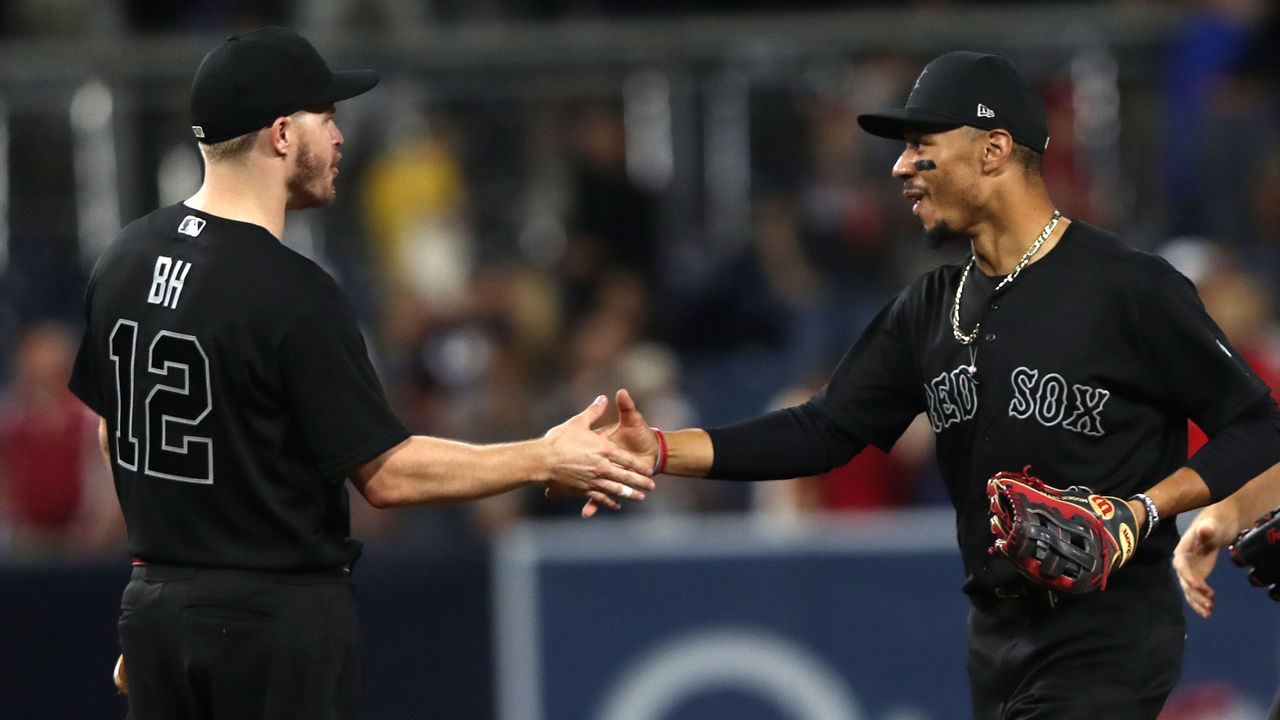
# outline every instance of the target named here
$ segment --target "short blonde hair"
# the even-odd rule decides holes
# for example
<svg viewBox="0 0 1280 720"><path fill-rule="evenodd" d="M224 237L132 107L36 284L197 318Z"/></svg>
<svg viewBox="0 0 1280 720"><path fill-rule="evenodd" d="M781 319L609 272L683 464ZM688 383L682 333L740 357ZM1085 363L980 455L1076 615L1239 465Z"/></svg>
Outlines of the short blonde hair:
<svg viewBox="0 0 1280 720"><path fill-rule="evenodd" d="M256 140L259 131L255 130L248 133L223 141L215 143L198 143L201 152L206 161L213 162L228 160L239 157L247 153Z"/></svg>

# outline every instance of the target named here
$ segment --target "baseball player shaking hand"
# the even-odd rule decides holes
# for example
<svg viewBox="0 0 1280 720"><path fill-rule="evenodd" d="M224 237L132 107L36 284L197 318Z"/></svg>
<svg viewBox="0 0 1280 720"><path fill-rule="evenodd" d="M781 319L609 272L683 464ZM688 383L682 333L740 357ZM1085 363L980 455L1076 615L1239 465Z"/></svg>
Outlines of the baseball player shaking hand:
<svg viewBox="0 0 1280 720"><path fill-rule="evenodd" d="M935 433L937 458L952 503L970 600L968 666L974 717L983 720L1024 718L1154 720L1179 676L1186 627L1169 559L1178 538L1171 516L1223 498L1280 461L1280 413L1266 386L1239 356L1204 310L1191 283L1160 258L1134 249L1112 233L1064 216L1045 192L1042 155L1049 141L1044 105L1008 61L996 55L952 51L928 63L902 108L858 117L863 130L906 143L892 171L930 243L964 246L966 255L921 277L885 306L848 351L823 389L804 403L719 428L651 431L625 391L617 396L622 419L609 438L654 460L656 470L675 475L748 480L810 476L841 466L869 443L887 451L917 415L925 412ZM1188 462L1186 418L1208 431L1210 442Z"/></svg>
<svg viewBox="0 0 1280 720"><path fill-rule="evenodd" d="M409 434L388 407L349 304L332 277L282 244L286 211L332 203L343 141L335 116L335 103L370 90L379 80L372 71L332 71L307 40L285 28L264 28L229 38L206 55L195 75L191 99L192 129L204 158L205 182L188 201L156 210L123 229L92 271L85 299L86 328L69 386L103 418L101 434L124 514L135 568L123 595L119 631L133 720L181 718L359 718L360 642L350 574L362 546L349 536L348 480L376 507L466 501L538 483L616 509L619 497L639 501L652 487L650 460L618 447L590 429L608 405L604 396L538 440L483 446Z"/></svg>

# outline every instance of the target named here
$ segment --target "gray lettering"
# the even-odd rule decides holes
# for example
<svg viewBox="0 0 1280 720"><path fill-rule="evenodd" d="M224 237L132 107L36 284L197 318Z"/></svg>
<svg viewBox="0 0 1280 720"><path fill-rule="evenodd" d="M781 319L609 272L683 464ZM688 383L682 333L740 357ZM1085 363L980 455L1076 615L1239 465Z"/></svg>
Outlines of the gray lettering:
<svg viewBox="0 0 1280 720"><path fill-rule="evenodd" d="M1062 424L1065 428L1092 436L1100 436L1105 434L1101 421L1100 414L1109 396L1109 391L1102 389L1076 384L1073 388L1076 407L1072 415Z"/></svg>
<svg viewBox="0 0 1280 720"><path fill-rule="evenodd" d="M1034 396L1034 390L1039 374L1037 370L1020 367L1013 371L1011 378L1014 392L1014 397L1009 406L1009 414L1014 417L1025 419L1029 417L1035 409Z"/></svg>

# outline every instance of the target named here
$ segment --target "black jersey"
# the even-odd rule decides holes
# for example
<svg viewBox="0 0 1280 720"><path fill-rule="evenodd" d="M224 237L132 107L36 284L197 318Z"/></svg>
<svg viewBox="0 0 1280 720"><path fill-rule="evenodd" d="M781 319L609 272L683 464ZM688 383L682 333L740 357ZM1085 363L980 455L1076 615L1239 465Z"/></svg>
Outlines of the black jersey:
<svg viewBox="0 0 1280 720"><path fill-rule="evenodd" d="M957 514L957 531L971 591L1012 581L1015 570L987 553L992 543L985 486L991 474L1029 468L1052 486L1086 485L1104 494L1126 497L1151 487L1186 462L1188 417L1212 435L1269 391L1206 313L1191 283L1161 258L1128 247L1112 234L1075 220L1052 250L993 296L996 280L971 270L962 302L962 332L981 322L976 343L965 347L953 335L951 311L964 264L946 265L926 275L899 294L873 321L810 405L847 434L888 450L918 413L925 412L935 432L938 462ZM1178 535L1170 521L1142 544L1131 564L1165 564Z"/></svg>
<svg viewBox="0 0 1280 720"><path fill-rule="evenodd" d="M294 571L338 567L357 558L361 546L350 538L345 473L402 441L408 434L386 403L350 306L332 279L312 262L283 245L263 227L212 216L179 204L158 210L128 225L96 263L86 294L86 329L70 382L71 390L107 421L112 470L128 529L130 552L144 561L189 565Z"/></svg>

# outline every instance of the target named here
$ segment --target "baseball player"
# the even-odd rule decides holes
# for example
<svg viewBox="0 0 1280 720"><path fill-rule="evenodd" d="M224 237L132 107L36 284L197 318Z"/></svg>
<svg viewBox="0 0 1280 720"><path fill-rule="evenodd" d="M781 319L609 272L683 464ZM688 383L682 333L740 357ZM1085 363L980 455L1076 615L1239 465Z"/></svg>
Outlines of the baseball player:
<svg viewBox="0 0 1280 720"><path fill-rule="evenodd" d="M885 306L841 361L827 385L804 404L711 430L650 431L626 391L617 393L622 422L609 435L618 443L655 459L659 471L693 477L764 479L814 475L841 465L869 443L887 451L919 413L926 413L935 433L938 461L956 513L957 536L967 576L963 589L971 599L968 667L975 718L1154 719L1179 677L1185 626L1169 560L1177 538L1172 516L1227 495L1280 460L1280 412L1259 380L1204 311L1190 282L1160 258L1133 249L1109 232L1063 216L1048 196L1040 170L1048 138L1044 105L1006 59L994 55L952 51L928 63L903 108L858 117L863 130L906 143L892 171L931 242L962 241L970 253L919 278ZM1121 552L1105 558L1120 567L1101 591L1073 594L1031 582L993 548L991 483L1006 481L1029 468L1054 486L1073 489L1104 518L1130 518ZM1186 460L1186 418L1194 419L1213 438L1193 459ZM1034 529L1047 536L1070 527L1059 520Z"/></svg>
<svg viewBox="0 0 1280 720"><path fill-rule="evenodd" d="M1272 598L1280 600L1277 582L1280 578L1280 519L1280 467L1267 471L1227 497L1203 509L1186 529L1174 551L1173 564L1187 603L1200 617L1211 618L1215 605L1215 592L1206 582L1214 567L1220 550L1232 543L1233 556L1238 564L1253 566L1250 581L1268 589ZM1271 704L1268 720L1280 720L1280 690ZM1240 547L1251 534L1254 541L1246 552Z"/></svg>
<svg viewBox="0 0 1280 720"><path fill-rule="evenodd" d="M264 28L229 38L206 55L194 77L191 99L192 128L205 161L204 185L186 202L157 210L128 225L98 260L85 295L86 328L69 385L102 419L100 430L127 525L134 570L123 595L119 631L133 719L358 718L361 645L350 576L362 546L349 536L347 478L374 507L445 503L488 496L536 483L618 507L617 498L644 499L652 463L613 445L589 429L608 404L603 396L541 439L486 447L409 434L389 409L352 312L335 282L316 265L281 244L287 211L332 203L343 137L335 121L335 103L370 90L379 78L370 71L332 71L305 38L284 28Z"/></svg>

